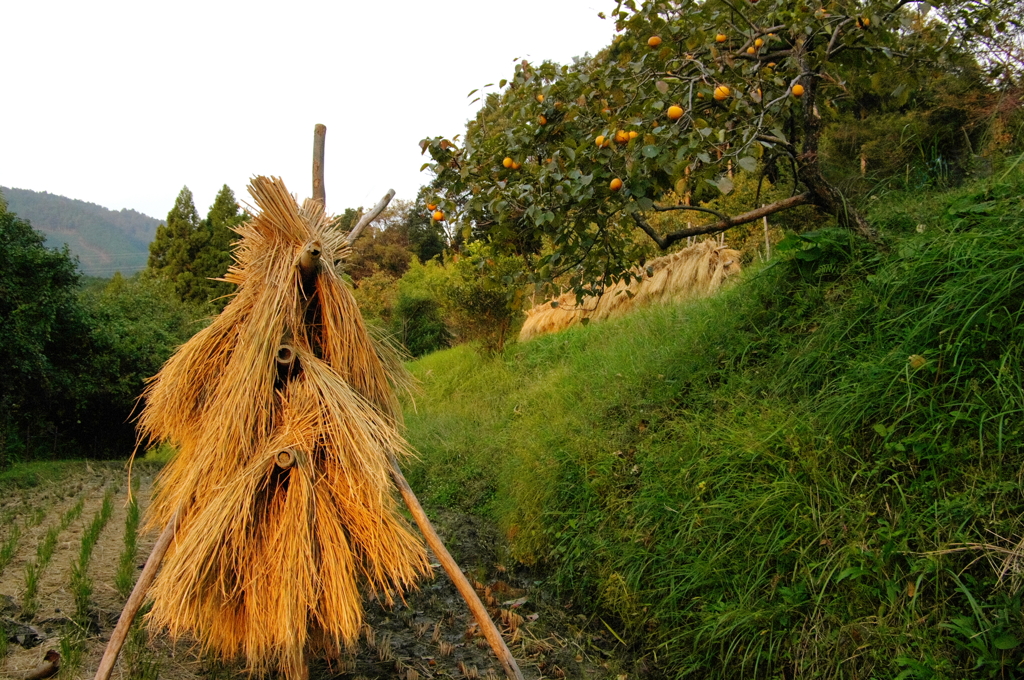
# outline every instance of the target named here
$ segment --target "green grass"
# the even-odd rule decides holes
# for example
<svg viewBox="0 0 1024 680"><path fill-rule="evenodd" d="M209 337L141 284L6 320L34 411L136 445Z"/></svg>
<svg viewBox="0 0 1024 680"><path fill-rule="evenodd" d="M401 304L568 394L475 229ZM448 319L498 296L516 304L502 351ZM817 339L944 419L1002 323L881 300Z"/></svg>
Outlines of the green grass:
<svg viewBox="0 0 1024 680"><path fill-rule="evenodd" d="M30 489L45 485L51 485L58 483L72 473L85 468L86 463L82 461L30 461L14 463L11 467L0 472L0 491L9 491L19 489Z"/></svg>
<svg viewBox="0 0 1024 680"><path fill-rule="evenodd" d="M772 264L750 268L739 283L711 300L653 309L511 347L498 359L486 359L463 347L431 355L412 364L425 392L407 412L408 435L421 457L407 466L410 482L426 502L491 515L507 533L511 557L546 566L563 594L594 612L666 677L960 678L1010 676L1024 664L1019 559L1012 551L1023 536L1024 404L1024 177L1019 170L943 194L888 194L872 202L872 219L886 238L881 250L829 228L788 240Z"/></svg>

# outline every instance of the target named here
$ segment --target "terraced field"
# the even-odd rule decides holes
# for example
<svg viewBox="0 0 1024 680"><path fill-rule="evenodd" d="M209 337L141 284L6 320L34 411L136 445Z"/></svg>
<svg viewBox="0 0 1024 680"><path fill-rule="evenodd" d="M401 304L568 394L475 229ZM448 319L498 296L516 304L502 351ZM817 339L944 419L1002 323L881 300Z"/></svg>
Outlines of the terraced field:
<svg viewBox="0 0 1024 680"><path fill-rule="evenodd" d="M138 464L133 471L130 502L128 474L124 462L60 464L57 472L42 473L29 483L0 489L0 677L22 680L46 663L43 656L51 649L61 654L59 678L92 678L119 613L156 536L136 530L148 503L158 465ZM612 633L601 621L575 614L573 603L554 598L537 575L502 564L499 536L494 528L471 516L439 511L432 514L444 540L483 598L527 678L631 678L643 675L642 666L628 659ZM437 568L434 577L392 609L368 602L362 644L343 658L317 661L311 670L313 680L391 678L414 680L429 678L500 678L504 675L447 577ZM137 680L247 677L240 663L226 664L202 657L193 640L170 641L158 631L150 635L137 621L112 677Z"/></svg>

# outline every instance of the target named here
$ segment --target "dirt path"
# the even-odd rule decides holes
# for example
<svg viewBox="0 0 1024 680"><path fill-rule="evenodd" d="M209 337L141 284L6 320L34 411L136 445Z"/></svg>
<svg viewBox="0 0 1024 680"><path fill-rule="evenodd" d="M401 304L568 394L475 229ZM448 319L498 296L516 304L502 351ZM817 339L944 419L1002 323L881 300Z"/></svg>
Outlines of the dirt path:
<svg viewBox="0 0 1024 680"><path fill-rule="evenodd" d="M124 602L114 585L123 545L128 486L123 464L93 464L55 488L42 487L16 493L0 504L0 542L17 526L22 535L14 558L0 576L0 616L11 639L0 665L0 678L20 679L40 664L47 649L59 650L73 662L60 677L91 678ZM430 513L443 539L487 605L527 679L586 678L622 680L643 675L601 623L573 613L571 605L553 596L538 575L500 563L498 532L479 518L444 511ZM433 577L391 609L369 601L366 606L364 633L359 648L341 659L317 660L311 667L311 680L349 679L353 680L450 678L454 679L503 678L503 673L448 577L438 566ZM148 636L140 630L126 647L114 671L113 678L184 680L246 677L239 664L221 664L199 656L190 640L173 644L160 634ZM114 491L114 511L96 543L88 572L93 585L88 623L76 622L71 580L72 566L78 558L82 535L98 512L107 490ZM39 578L38 610L31 617L23 611L26 567L36 559L37 548L51 527L81 500L81 514L60 533L52 559ZM148 504L155 468L142 468L137 498L141 506ZM140 536L136 566L143 564L156 537Z"/></svg>

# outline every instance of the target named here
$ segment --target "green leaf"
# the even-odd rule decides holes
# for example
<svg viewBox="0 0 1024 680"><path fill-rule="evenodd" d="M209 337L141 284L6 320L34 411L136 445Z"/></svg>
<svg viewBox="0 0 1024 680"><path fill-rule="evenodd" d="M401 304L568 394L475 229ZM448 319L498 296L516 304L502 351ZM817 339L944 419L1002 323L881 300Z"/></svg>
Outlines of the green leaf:
<svg viewBox="0 0 1024 680"><path fill-rule="evenodd" d="M737 165L742 169L747 172L755 172L757 167L757 160L750 156L737 159Z"/></svg>
<svg viewBox="0 0 1024 680"><path fill-rule="evenodd" d="M727 194L731 192L734 188L733 180L726 175L720 178L716 185L722 194Z"/></svg>
<svg viewBox="0 0 1024 680"><path fill-rule="evenodd" d="M654 158L658 156L661 150L659 146L653 145L647 145L643 147L642 153L645 157L650 158Z"/></svg>
<svg viewBox="0 0 1024 680"><path fill-rule="evenodd" d="M996 649L1003 650L1007 650L1015 648L1019 644L1019 640L1011 633L1006 633L996 637L993 641L993 645Z"/></svg>

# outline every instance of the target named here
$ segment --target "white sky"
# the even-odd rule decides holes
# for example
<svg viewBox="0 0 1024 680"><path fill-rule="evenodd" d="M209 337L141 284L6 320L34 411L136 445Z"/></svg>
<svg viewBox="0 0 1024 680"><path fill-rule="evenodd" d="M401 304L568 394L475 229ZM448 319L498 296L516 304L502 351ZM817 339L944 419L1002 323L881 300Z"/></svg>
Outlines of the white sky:
<svg viewBox="0 0 1024 680"><path fill-rule="evenodd" d="M311 194L312 129L317 122L327 125L325 181L329 211L374 204L391 187L400 199L411 199L430 176L421 172L420 138L459 134L478 107L465 97L470 90L512 75L515 57L568 63L573 56L597 52L611 41L615 24L596 15L615 6L613 0L447 0L376 2L143 1L57 2L5 2L0 57L4 67L0 111L0 185L59 194L116 209L131 208L163 220L184 184L192 190L200 215L205 216L219 188L227 182L240 200L249 200L245 187L251 175L279 175L300 199Z"/></svg>

